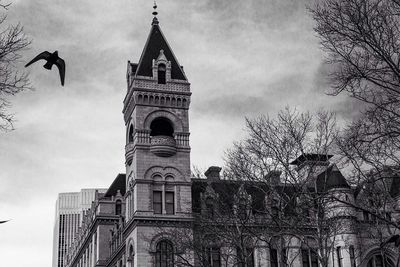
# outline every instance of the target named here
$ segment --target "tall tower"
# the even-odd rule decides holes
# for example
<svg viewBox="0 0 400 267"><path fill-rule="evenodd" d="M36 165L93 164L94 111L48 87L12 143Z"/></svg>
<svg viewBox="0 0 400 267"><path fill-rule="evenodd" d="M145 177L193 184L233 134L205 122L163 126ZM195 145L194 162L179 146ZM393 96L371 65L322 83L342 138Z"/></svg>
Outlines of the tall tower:
<svg viewBox="0 0 400 267"><path fill-rule="evenodd" d="M56 211L54 228L53 239L53 260L52 267L65 267L65 259L68 252L69 246L71 246L76 236L78 230L81 226L83 217L91 207L92 202L95 198L96 192L101 193L105 193L107 189L83 189L79 192L60 193L56 202Z"/></svg>
<svg viewBox="0 0 400 267"><path fill-rule="evenodd" d="M174 258L166 252L176 251L174 242L168 237L170 234L169 227L183 224L191 219L190 149L189 142L189 122L188 113L191 93L190 86L182 67L179 63L161 30L155 10L150 32L138 64L128 62L127 79L128 88L124 103L123 113L126 127L126 152L125 150L127 183L126 204L126 232L128 237L126 243L126 253L129 266L159 266L157 262L163 259L168 261L165 266L172 266Z"/></svg>

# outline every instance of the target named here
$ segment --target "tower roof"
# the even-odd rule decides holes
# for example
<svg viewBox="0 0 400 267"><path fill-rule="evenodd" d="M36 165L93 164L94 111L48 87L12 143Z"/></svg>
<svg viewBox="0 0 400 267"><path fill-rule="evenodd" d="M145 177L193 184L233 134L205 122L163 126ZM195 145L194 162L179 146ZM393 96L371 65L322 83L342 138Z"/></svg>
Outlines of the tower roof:
<svg viewBox="0 0 400 267"><path fill-rule="evenodd" d="M350 187L346 180L340 171L335 164L333 164L324 171L317 176L317 182L316 180L317 189L319 192L335 188L350 188Z"/></svg>
<svg viewBox="0 0 400 267"><path fill-rule="evenodd" d="M167 59L167 60L171 62L171 78L181 80L188 80L187 79L183 71L164 36L158 23L156 16L153 20L152 27L143 51L140 58L136 71L136 75L143 76L152 77L152 61L157 59L160 54L161 49Z"/></svg>

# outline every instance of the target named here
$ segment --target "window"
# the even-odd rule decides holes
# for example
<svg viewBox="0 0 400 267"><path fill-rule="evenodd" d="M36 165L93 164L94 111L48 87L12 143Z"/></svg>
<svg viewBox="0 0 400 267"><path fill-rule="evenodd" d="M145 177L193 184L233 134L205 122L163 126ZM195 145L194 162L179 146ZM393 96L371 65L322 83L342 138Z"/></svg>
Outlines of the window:
<svg viewBox="0 0 400 267"><path fill-rule="evenodd" d="M270 264L271 262L270 266L273 267L278 267L278 259L277 250L275 249L270 249Z"/></svg>
<svg viewBox="0 0 400 267"><path fill-rule="evenodd" d="M316 251L314 250L309 251L312 253L310 253L311 255L311 267L318 267L318 256Z"/></svg>
<svg viewBox="0 0 400 267"><path fill-rule="evenodd" d="M350 245L352 246L349 246L349 250L350 258L351 267L356 267L355 254L354 246Z"/></svg>
<svg viewBox="0 0 400 267"><path fill-rule="evenodd" d="M302 266L305 267L310 267L309 259L308 250L304 249L302 249Z"/></svg>
<svg viewBox="0 0 400 267"><path fill-rule="evenodd" d="M317 267L319 266L318 261L318 255L316 251L312 249L302 249L302 266L305 267Z"/></svg>
<svg viewBox="0 0 400 267"><path fill-rule="evenodd" d="M128 133L128 143L132 143L133 141L133 125L130 125Z"/></svg>
<svg viewBox="0 0 400 267"><path fill-rule="evenodd" d="M156 258L156 262L155 266L158 267L173 267L174 265L174 256L173 247L171 242L166 240L163 240L158 243L156 247L156 252L155 256Z"/></svg>
<svg viewBox="0 0 400 267"><path fill-rule="evenodd" d="M166 214L174 214L174 192L165 192L165 204Z"/></svg>
<svg viewBox="0 0 400 267"><path fill-rule="evenodd" d="M163 64L159 64L158 67L158 84L166 84L166 66Z"/></svg>
<svg viewBox="0 0 400 267"><path fill-rule="evenodd" d="M214 200L210 197L209 196L206 200L206 209L207 215L211 218L215 217L214 216Z"/></svg>
<svg viewBox="0 0 400 267"><path fill-rule="evenodd" d="M155 214L162 214L162 192L160 191L153 191L153 209Z"/></svg>
<svg viewBox="0 0 400 267"><path fill-rule="evenodd" d="M271 208L271 212L273 217L279 217L279 200L275 198L272 199Z"/></svg>
<svg viewBox="0 0 400 267"><path fill-rule="evenodd" d="M115 209L115 214L117 215L121 215L122 213L122 205L121 200L117 200L116 202Z"/></svg>
<svg viewBox="0 0 400 267"><path fill-rule="evenodd" d="M221 265L220 252L220 248L216 247L208 247L204 249L205 254L204 257L205 266L216 267L220 267Z"/></svg>
<svg viewBox="0 0 400 267"><path fill-rule="evenodd" d="M241 267L254 267L254 255L253 248L246 248L245 253L243 253L241 248L237 247L237 252L238 266Z"/></svg>
<svg viewBox="0 0 400 267"><path fill-rule="evenodd" d="M281 254L281 264L282 262L281 266L284 267L288 266L287 250L286 249L282 249Z"/></svg>
<svg viewBox="0 0 400 267"><path fill-rule="evenodd" d="M369 213L367 211L363 211L363 220L365 221L369 221Z"/></svg>
<svg viewBox="0 0 400 267"><path fill-rule="evenodd" d="M342 267L343 266L342 263L342 257L341 248L339 245L336 249L337 258L338 266L338 267Z"/></svg>
<svg viewBox="0 0 400 267"><path fill-rule="evenodd" d="M393 267L395 266L393 262L387 257L382 257L382 255L378 254L380 255L375 255L371 257L371 258L368 262L367 267Z"/></svg>
<svg viewBox="0 0 400 267"><path fill-rule="evenodd" d="M134 250L132 245L130 245L129 250L129 255L127 261L129 261L133 262L134 260ZM133 263L132 264L133 266Z"/></svg>
<svg viewBox="0 0 400 267"><path fill-rule="evenodd" d="M168 119L162 117L154 119L151 123L150 128L151 129L150 136L169 136L173 137L174 130L172 124Z"/></svg>

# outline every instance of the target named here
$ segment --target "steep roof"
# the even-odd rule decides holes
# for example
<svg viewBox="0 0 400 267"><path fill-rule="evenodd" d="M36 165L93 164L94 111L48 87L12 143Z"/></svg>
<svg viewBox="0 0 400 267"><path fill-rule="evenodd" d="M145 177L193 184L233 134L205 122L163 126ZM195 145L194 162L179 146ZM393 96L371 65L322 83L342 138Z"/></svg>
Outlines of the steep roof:
<svg viewBox="0 0 400 267"><path fill-rule="evenodd" d="M136 75L152 77L152 60L157 59L160 53L160 50L164 50L164 54L168 61L171 61L171 78L181 80L187 80L181 66L180 66L160 28L157 21L153 21L151 30L146 43L137 67Z"/></svg>
<svg viewBox="0 0 400 267"><path fill-rule="evenodd" d="M333 164L324 171L318 175L316 181L317 191L320 192L331 189L336 188L350 188L350 187L346 180L340 171L335 164Z"/></svg>
<svg viewBox="0 0 400 267"><path fill-rule="evenodd" d="M125 195L126 189L126 175L124 174L118 174L111 185L108 189L104 196L107 197L115 196L119 190L122 195Z"/></svg>

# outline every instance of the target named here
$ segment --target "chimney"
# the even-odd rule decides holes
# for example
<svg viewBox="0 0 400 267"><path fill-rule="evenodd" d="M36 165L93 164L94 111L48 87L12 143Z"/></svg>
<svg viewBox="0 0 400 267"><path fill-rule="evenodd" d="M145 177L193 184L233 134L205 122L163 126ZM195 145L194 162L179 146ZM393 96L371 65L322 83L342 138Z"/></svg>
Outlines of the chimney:
<svg viewBox="0 0 400 267"><path fill-rule="evenodd" d="M205 173L204 173L207 178L207 179L212 180L220 180L220 172L222 168L217 166L212 166L210 167L209 167Z"/></svg>

